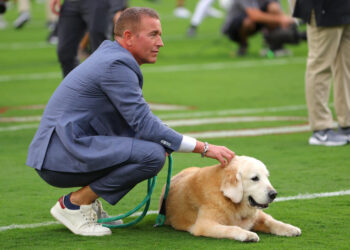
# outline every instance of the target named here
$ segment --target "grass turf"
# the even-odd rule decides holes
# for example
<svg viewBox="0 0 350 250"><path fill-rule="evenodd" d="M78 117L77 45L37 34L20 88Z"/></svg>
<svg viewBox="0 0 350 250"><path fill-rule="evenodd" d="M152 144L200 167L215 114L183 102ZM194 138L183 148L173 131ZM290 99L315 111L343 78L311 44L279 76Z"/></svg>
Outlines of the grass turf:
<svg viewBox="0 0 350 250"><path fill-rule="evenodd" d="M250 53L245 59L231 56L236 46L220 35L219 31L222 20L206 19L198 31L198 37L191 39L186 38L185 33L189 21L172 18L173 2L157 2L134 0L131 6L141 5L156 8L161 14L165 47L161 49L157 64L142 66L145 80L144 93L146 100L155 103L179 104L193 107L188 111L156 111L155 114L189 113L238 109L304 105L304 74L307 48L305 43L290 49L295 53L293 57L270 59L260 58L261 36L257 35L251 39ZM253 248L266 249L347 249L349 242L349 220L350 196L334 197L273 203L267 212L278 219L299 226L304 232L299 238L284 238L260 233L260 242L256 244L246 244L233 241L194 237L187 233L175 231L169 227L153 228L155 215L148 216L138 225L124 229L115 229L110 237L94 238L75 236L60 224L33 228L0 231L0 249L93 249L100 248L123 249L226 249L230 248L249 249ZM307 141L310 133L249 137L211 139L210 143L225 145L241 155L250 155L262 160L270 171L272 183L282 197L300 194L328 192L350 189L350 167L349 146L333 148L308 146ZM45 45L44 5L32 1L33 20L19 32L10 28L0 31L0 103L1 117L41 115L43 109L25 110L19 107L26 105L45 105L60 81L60 72L54 46ZM24 130L0 132L0 227L16 224L28 224L54 221L48 211L60 196L75 189L59 189L49 186L37 176L34 170L25 166L27 149L36 129L22 129ZM270 122L219 124L178 128L181 132L209 130L258 128L296 124L292 122ZM139 203L146 194L146 183L141 183L114 207L104 203L105 208L111 215L128 211ZM189 166L204 166L217 163L213 160L190 154L174 154L174 174ZM166 179L166 167L159 174L150 209L157 210L160 191ZM250 113L246 115L308 116L305 108L289 111ZM16 18L16 9L10 9L5 17L10 22ZM0 128L11 127L22 123L0 123ZM188 1L188 8L193 9L196 1Z"/></svg>

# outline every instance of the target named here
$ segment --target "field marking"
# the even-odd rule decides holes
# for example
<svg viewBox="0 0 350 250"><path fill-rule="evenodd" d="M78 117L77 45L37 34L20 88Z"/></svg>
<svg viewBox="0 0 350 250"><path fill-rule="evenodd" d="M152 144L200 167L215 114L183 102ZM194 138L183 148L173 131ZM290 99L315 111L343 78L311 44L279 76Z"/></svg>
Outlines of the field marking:
<svg viewBox="0 0 350 250"><path fill-rule="evenodd" d="M56 46L43 41L44 42L23 42L5 43L0 43L0 50L23 50L21 49L28 50L34 49L51 48L55 48Z"/></svg>
<svg viewBox="0 0 350 250"><path fill-rule="evenodd" d="M291 111L305 110L307 109L306 105L290 105L288 106L271 107L259 108L252 108L236 109L222 110L206 111L190 112L184 113L162 114L157 115L159 118L164 119L187 118L188 117L194 118L195 117L221 116L228 115L250 114L255 113L261 113L270 112L274 113L278 112Z"/></svg>
<svg viewBox="0 0 350 250"><path fill-rule="evenodd" d="M0 76L0 82L23 81L31 80L35 80L54 79L61 80L62 76L62 73L58 72L49 72L47 73L32 73L24 74L8 75L4 75Z"/></svg>
<svg viewBox="0 0 350 250"><path fill-rule="evenodd" d="M299 64L306 63L306 57L294 57L292 58L283 58L271 60L272 59L253 60L230 62L218 62L202 64L187 64L179 65L157 66L159 67L151 66L145 66L142 71L146 73L172 72L198 71L215 70L219 70L235 68L240 69L240 68L263 67L292 64Z"/></svg>
<svg viewBox="0 0 350 250"><path fill-rule="evenodd" d="M280 202L293 200L297 200L314 199L319 198L330 197L341 196L350 195L350 190L340 190L342 191L330 192L321 193L307 194L300 194L295 196L285 197L276 198L275 202Z"/></svg>
<svg viewBox="0 0 350 250"><path fill-rule="evenodd" d="M16 42L12 43L6 42L1 42L0 45L0 50L25 50L40 49L44 49L49 48L56 49L56 45L51 44L45 41L36 41L30 42L26 41L28 42ZM162 35L162 38L163 42L184 40L184 35L180 34L177 34L173 35ZM204 34L199 34L195 37L191 38L191 40L208 40L208 34L202 35ZM211 35L210 33L210 39L215 38L220 41L222 37L216 33L212 33ZM177 17L173 16L168 16L170 17L165 19L177 19ZM31 27L32 25L34 23L31 23ZM164 17L161 18L164 20ZM36 25L34 26L38 26L40 25Z"/></svg>
<svg viewBox="0 0 350 250"><path fill-rule="evenodd" d="M194 109L193 107L189 106L172 104L156 103L151 103L149 102L148 104L152 110L161 111L177 111L190 110ZM47 105L42 104L38 104L38 105L15 106L5 107L7 106L0 107L0 114L5 113L10 110L44 110L46 106ZM0 119L1 121L1 116Z"/></svg>
<svg viewBox="0 0 350 250"><path fill-rule="evenodd" d="M230 130L212 131L198 132L188 133L184 133L184 136L185 135L196 138L219 138L232 137L255 136L265 135L278 134L295 133L302 132L306 132L311 130L310 126L308 125L297 125L293 126L274 127L266 128L248 129L234 130Z"/></svg>
<svg viewBox="0 0 350 250"><path fill-rule="evenodd" d="M230 130L212 131L185 133L183 134L185 135L196 138L218 138L233 137L256 136L266 135L279 134L285 134L305 132L311 131L311 127L307 124L305 125L284 126L278 127L262 128L252 129ZM337 123L333 121L332 128L333 128L337 127Z"/></svg>
<svg viewBox="0 0 350 250"><path fill-rule="evenodd" d="M220 62L200 64L190 64L176 65L160 66L144 67L142 71L145 73L155 73L174 72L197 71L218 70L229 69L238 68L236 69L242 68L261 67L281 65L297 64L306 63L306 57L292 57L294 58L276 59L273 60L269 59L255 60L231 62ZM54 79L61 80L62 76L61 72L48 72L46 73L32 73L24 74L8 75L4 75L0 76L0 82L20 81L35 80Z"/></svg>
<svg viewBox="0 0 350 250"><path fill-rule="evenodd" d="M307 121L307 117L289 116L249 116L247 117L224 117L206 118L194 119L172 120L164 121L167 125L171 127L186 126L198 125L213 124L232 123L247 122L272 121ZM26 122L38 122L41 120L41 116L21 116L19 117L0 117L0 123Z"/></svg>
<svg viewBox="0 0 350 250"><path fill-rule="evenodd" d="M255 136L275 134L282 134L291 133L306 132L311 130L309 125L295 125L293 126L287 126L277 127L263 128L247 129L233 130L229 130L207 131L203 132L183 133L185 135L196 138L215 138L232 137ZM36 129L38 126L38 124L26 124L22 125L5 127L0 127L0 132L16 131L28 129ZM203 120L200 124L197 119L195 122L187 121L183 124L178 123L171 127L182 126L187 126L205 124L210 124L214 119L212 121L204 123ZM255 121L252 119L250 120L246 119L245 122L250 122ZM225 122L232 122L227 119ZM333 125L336 126L336 124Z"/></svg>
<svg viewBox="0 0 350 250"><path fill-rule="evenodd" d="M287 106L270 107L258 108L253 108L233 109L225 110L203 111L190 112L182 113L162 114L156 115L162 119L169 119L193 117L198 117L219 116L230 115L247 114L258 113L271 112L273 113L287 111L291 111L306 110L306 105L289 105ZM176 110L191 109L191 107L183 105L162 104L152 103L148 103L152 110ZM46 105L30 105L28 106L0 107L0 113L4 113L8 110L39 110L44 109ZM328 104L332 107L333 103Z"/></svg>
<svg viewBox="0 0 350 250"><path fill-rule="evenodd" d="M172 120L164 121L167 125L171 127L186 126L194 126L198 125L215 124L231 123L248 122L270 121L307 121L307 117L285 116L249 116L247 117L222 117L208 118L192 119L176 120Z"/></svg>
<svg viewBox="0 0 350 250"><path fill-rule="evenodd" d="M350 190L340 190L342 191L330 192L321 193L307 194L301 194L294 196L285 197L281 197L276 199L275 202L280 202L296 200L305 200L321 198L330 197L334 197L341 196L350 195ZM35 228L47 226L60 224L59 222L55 221L50 221L46 222L30 224L13 224L8 226L4 226L0 227L0 232L6 231L14 229L22 229ZM159 212L155 210L147 211L147 215L156 214ZM138 216L143 212L138 212L133 214L129 217L134 217Z"/></svg>
<svg viewBox="0 0 350 250"><path fill-rule="evenodd" d="M14 126L4 127L0 127L0 132L16 131L28 129L37 129L39 125L40 124L27 124L23 125Z"/></svg>
<svg viewBox="0 0 350 250"><path fill-rule="evenodd" d="M18 117L0 117L0 123L4 123L21 122L39 122L41 120L41 116L22 116Z"/></svg>

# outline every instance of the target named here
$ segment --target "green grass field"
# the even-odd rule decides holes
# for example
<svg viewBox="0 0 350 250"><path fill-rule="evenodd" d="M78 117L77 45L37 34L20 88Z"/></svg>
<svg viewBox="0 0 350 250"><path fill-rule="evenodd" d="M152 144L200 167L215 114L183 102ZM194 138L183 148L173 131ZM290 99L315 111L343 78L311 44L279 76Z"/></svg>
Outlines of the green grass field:
<svg viewBox="0 0 350 250"><path fill-rule="evenodd" d="M192 121L198 118L203 124L178 125L173 128L187 134L211 131L214 135L210 139L198 134L200 139L229 147L239 155L253 156L264 162L270 171L270 180L279 193L278 197L290 197L300 195L344 191L350 191L350 167L349 146L331 148L308 145L309 131L247 136L216 136L217 131L255 131L268 128L302 127L307 124L307 113L304 94L304 77L307 48L305 43L289 48L294 56L270 59L259 57L262 41L260 34L251 39L250 53L245 59L232 56L237 47L219 33L223 19L207 18L199 28L197 37L190 39L184 36L190 20L176 19L172 14L176 1L159 1L133 0L131 6L149 6L158 10L162 19L163 37L165 45L161 50L156 64L141 66L144 73L144 96L149 103L181 105L189 109L168 111L154 110L164 121L172 122L181 120ZM147 215L144 220L135 226L123 229L114 229L111 237L82 237L74 235L63 226L54 222L49 211L59 197L75 189L60 189L49 186L30 168L25 166L27 149L38 125L38 119L30 119L41 115L44 106L62 79L54 46L46 44L47 31L45 27L44 5L39 1L32 1L32 21L21 30L15 30L10 26L17 14L15 6L6 13L5 18L10 25L0 32L0 249L243 249L350 249L350 196L315 197L311 199L297 199L272 203L266 212L278 219L296 225L302 229L302 236L295 238L287 238L259 233L260 243L243 243L231 240L195 237L186 232L176 231L169 227L153 228L156 214ZM146 196L146 182L140 184L115 206L111 206L104 202L104 208L112 215L124 213L135 207ZM174 153L174 174L189 166L205 166L216 164L214 160L203 158L198 155ZM166 180L167 164L158 176L157 183L152 199L150 210L156 211L161 189ZM256 121L233 121L208 123L209 118L238 118L258 117ZM187 7L193 11L196 1L186 1ZM9 120L26 117L27 121ZM277 116L277 120L267 118Z"/></svg>

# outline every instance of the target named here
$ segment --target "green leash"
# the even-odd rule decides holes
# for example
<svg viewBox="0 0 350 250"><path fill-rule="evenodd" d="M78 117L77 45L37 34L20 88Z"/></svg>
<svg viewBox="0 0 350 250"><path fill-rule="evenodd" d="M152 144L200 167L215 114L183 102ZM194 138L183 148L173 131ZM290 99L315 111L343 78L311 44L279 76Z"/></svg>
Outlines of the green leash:
<svg viewBox="0 0 350 250"><path fill-rule="evenodd" d="M155 223L154 227L162 226L164 224L166 217L166 201L170 187L171 178L172 174L172 164L173 164L171 155L170 154L168 158L169 162L168 173L167 177L167 181L161 206L159 213L156 219L156 225Z"/></svg>
<svg viewBox="0 0 350 250"><path fill-rule="evenodd" d="M149 208L151 200L151 196L153 192L156 183L157 175L152 178L148 179L148 187L147 194L144 200L132 210L124 214L117 216L107 218L99 219L97 223L102 223L103 226L110 228L122 228L134 225L143 219L147 212ZM170 154L168 157L168 173L166 187L161 207L160 211L157 217L155 226L160 226L164 224L165 220L165 201L167 197L170 187L170 183L172 171L172 157ZM144 211L142 213L139 217L129 223L117 225L105 224L106 223L126 218L134 213L138 210L145 205Z"/></svg>

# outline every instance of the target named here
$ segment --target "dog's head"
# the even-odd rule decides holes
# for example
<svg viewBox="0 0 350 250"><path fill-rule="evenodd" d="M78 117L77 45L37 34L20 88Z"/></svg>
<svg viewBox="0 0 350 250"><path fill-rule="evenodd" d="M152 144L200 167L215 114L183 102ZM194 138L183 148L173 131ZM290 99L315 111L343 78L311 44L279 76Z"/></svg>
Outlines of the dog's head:
<svg viewBox="0 0 350 250"><path fill-rule="evenodd" d="M260 161L254 158L245 156L235 156L235 158L231 161L227 167L223 169L224 173L221 185L221 190L225 197L229 198L235 203L247 202L252 207L263 208L267 208L269 203L273 201L277 195L276 190L272 186L268 178L269 173L265 165Z"/></svg>

